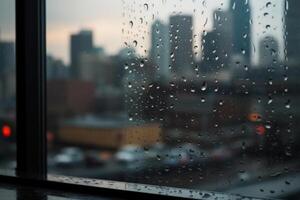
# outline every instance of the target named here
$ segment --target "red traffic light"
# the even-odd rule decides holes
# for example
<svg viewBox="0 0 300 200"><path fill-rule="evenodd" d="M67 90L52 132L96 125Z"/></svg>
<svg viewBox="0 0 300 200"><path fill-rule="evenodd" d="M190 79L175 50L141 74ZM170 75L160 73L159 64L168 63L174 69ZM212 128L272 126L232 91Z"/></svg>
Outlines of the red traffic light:
<svg viewBox="0 0 300 200"><path fill-rule="evenodd" d="M256 133L259 135L264 135L266 130L264 126L263 125L260 125L256 126L255 130L256 128Z"/></svg>
<svg viewBox="0 0 300 200"><path fill-rule="evenodd" d="M258 113L251 113L250 115L249 113L248 120L250 120L252 122L257 122L262 120L262 116Z"/></svg>
<svg viewBox="0 0 300 200"><path fill-rule="evenodd" d="M2 131L2 135L4 138L8 138L12 135L12 131L11 127L7 125L3 125L1 131Z"/></svg>

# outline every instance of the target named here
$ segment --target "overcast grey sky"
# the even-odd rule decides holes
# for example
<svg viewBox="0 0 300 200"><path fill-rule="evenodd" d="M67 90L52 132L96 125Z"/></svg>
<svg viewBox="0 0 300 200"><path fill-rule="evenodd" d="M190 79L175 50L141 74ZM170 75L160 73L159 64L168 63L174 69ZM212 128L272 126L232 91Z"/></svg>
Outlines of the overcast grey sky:
<svg viewBox="0 0 300 200"><path fill-rule="evenodd" d="M211 30L212 15L213 11L217 9L228 10L228 0L125 0L112 0L108 1L102 0L47 0L47 52L68 62L69 60L69 38L70 34L84 28L93 30L95 43L100 46L104 47L108 53L112 54L118 52L120 48L124 47L124 42L130 43L134 40L138 41L137 51L141 54L149 49L150 41L149 29L154 19L161 19L167 23L169 14L175 14L186 13L194 15L194 41L196 45L200 43L200 33L204 30ZM258 47L259 38L269 35L275 35L278 39L280 43L280 47L283 48L283 32L282 28L283 8L283 4L284 0L249 0L252 8L253 29L252 34L254 46ZM14 39L14 0L0 0L0 25L2 38L7 39ZM266 24L272 24L271 29L265 30ZM272 6L265 8L266 2L272 2ZM134 26L130 28L129 21L134 21ZM253 58L257 59L257 48ZM148 6L147 10L144 4L145 2ZM269 15L263 16L266 11ZM144 23L139 22L141 17ZM248 1L246 0L235 0L238 1ZM201 51L197 48L196 51Z"/></svg>

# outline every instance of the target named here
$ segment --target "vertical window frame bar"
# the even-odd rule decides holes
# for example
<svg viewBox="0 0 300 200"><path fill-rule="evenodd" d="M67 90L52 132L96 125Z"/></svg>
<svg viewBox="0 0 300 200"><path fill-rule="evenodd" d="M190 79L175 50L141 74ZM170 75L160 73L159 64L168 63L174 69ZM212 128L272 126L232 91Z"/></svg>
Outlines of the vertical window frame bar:
<svg viewBox="0 0 300 200"><path fill-rule="evenodd" d="M16 100L17 114L17 163L16 174L21 177L25 177L45 180L47 176L47 161L46 132L46 106L45 67L46 43L45 34L46 30L45 25L45 0L16 0L16 56L17 96Z"/></svg>

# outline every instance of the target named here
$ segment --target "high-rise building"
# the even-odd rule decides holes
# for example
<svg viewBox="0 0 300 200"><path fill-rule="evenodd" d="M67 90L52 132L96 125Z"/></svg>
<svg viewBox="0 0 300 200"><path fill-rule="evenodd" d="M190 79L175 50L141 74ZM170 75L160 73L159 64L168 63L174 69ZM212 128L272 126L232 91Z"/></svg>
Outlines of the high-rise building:
<svg viewBox="0 0 300 200"><path fill-rule="evenodd" d="M1 41L0 42L0 73L2 73L7 69L15 66L15 51L14 44L13 42Z"/></svg>
<svg viewBox="0 0 300 200"><path fill-rule="evenodd" d="M97 87L104 87L113 86L115 80L117 76L117 66L115 66L111 58L100 52L96 50L95 51L81 54L81 57L79 65L79 72L80 76L78 78L85 81L90 81L96 84Z"/></svg>
<svg viewBox="0 0 300 200"><path fill-rule="evenodd" d="M213 30L209 32L204 32L202 36L202 44L203 48L202 55L202 64L201 68L203 72L213 72L219 70L228 69L232 52L232 16L230 12L216 11L213 13L214 19Z"/></svg>
<svg viewBox="0 0 300 200"><path fill-rule="evenodd" d="M231 0L230 5L230 9L232 10L233 20L233 54L238 54L242 55L248 64L251 60L251 12L250 1L240 0Z"/></svg>
<svg viewBox="0 0 300 200"><path fill-rule="evenodd" d="M92 51L94 47L93 44L93 36L92 31L88 30L81 30L80 32L76 34L72 34L70 40L70 49L71 69L71 77L75 79L76 79L80 76L79 73L80 73L79 68L80 58L82 53L86 53Z"/></svg>
<svg viewBox="0 0 300 200"><path fill-rule="evenodd" d="M150 54L151 60L157 69L157 73L156 74L160 77L158 78L167 79L169 75L169 66L170 58L169 31L168 26L164 24L161 21L157 20L153 23L151 30L151 50Z"/></svg>
<svg viewBox="0 0 300 200"><path fill-rule="evenodd" d="M13 42L5 41L0 41L0 99L7 99L14 96L15 94L15 45Z"/></svg>
<svg viewBox="0 0 300 200"><path fill-rule="evenodd" d="M65 65L63 61L52 56L48 55L47 58L46 62L47 70L47 80L60 79L67 79L69 76L69 68Z"/></svg>
<svg viewBox="0 0 300 200"><path fill-rule="evenodd" d="M275 37L271 36L266 36L266 37L262 39L259 45L260 45L259 52L260 57L259 60L259 64L263 67L270 67L278 63L279 55L279 46L278 42Z"/></svg>
<svg viewBox="0 0 300 200"><path fill-rule="evenodd" d="M286 20L285 18L286 24L286 30L287 34L286 37L287 52L287 56L290 62L295 63L299 63L300 61L299 55L300 49L300 34L299 36L300 28L300 24L298 20L299 20L300 16L299 7L300 9L300 1L298 0L289 0L287 6L287 0L286 3L286 7L288 8L286 11Z"/></svg>
<svg viewBox="0 0 300 200"><path fill-rule="evenodd" d="M193 58L193 47L192 49L193 42L193 21L192 16L188 15L175 15L170 17L170 61L171 67L173 72L178 73L184 74L189 72L192 68Z"/></svg>

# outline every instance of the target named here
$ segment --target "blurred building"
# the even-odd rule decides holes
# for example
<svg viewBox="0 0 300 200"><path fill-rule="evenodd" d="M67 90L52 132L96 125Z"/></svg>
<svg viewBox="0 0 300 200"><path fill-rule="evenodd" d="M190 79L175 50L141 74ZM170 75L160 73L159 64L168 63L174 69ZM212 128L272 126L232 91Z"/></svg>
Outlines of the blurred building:
<svg viewBox="0 0 300 200"><path fill-rule="evenodd" d="M47 70L47 80L56 79L67 79L69 76L69 68L64 64L62 60L54 58L53 56L48 55L47 58L47 64L46 62Z"/></svg>
<svg viewBox="0 0 300 200"><path fill-rule="evenodd" d="M94 108L95 100L95 86L92 82L77 80L47 80L47 106L48 128L51 130L56 129L59 121L63 118L72 116L77 115L81 115L92 112Z"/></svg>
<svg viewBox="0 0 300 200"><path fill-rule="evenodd" d="M155 66L157 70L157 74L160 80L161 79L168 79L169 75L170 75L169 71L170 53L170 47L169 43L170 43L168 26L164 24L161 21L157 20L153 23L151 30L151 50L150 54L151 60Z"/></svg>
<svg viewBox="0 0 300 200"><path fill-rule="evenodd" d="M79 66L81 54L84 53L92 51L94 47L93 44L93 36L92 31L88 30L81 30L80 32L76 34L72 34L70 40L70 49L71 69L71 77L75 79L76 79L80 76L79 73Z"/></svg>
<svg viewBox="0 0 300 200"><path fill-rule="evenodd" d="M300 1L294 0L290 0L292 1L285 1L286 6L284 7L288 8L286 11L286 17L285 21L286 25L286 34L287 32L286 38L287 52L287 56L290 62L293 63L299 63L300 61L299 57L300 47L300 34L299 36L300 28L300 24L298 20L299 20L300 16L299 7L300 9Z"/></svg>
<svg viewBox="0 0 300 200"><path fill-rule="evenodd" d="M230 12L216 11L213 13L214 19L213 30L209 32L204 32L202 36L202 40L203 50L201 68L203 72L215 72L218 70L228 69L231 57L232 51L232 40L233 42L232 33L232 26L233 28L232 20L232 16Z"/></svg>
<svg viewBox="0 0 300 200"><path fill-rule="evenodd" d="M230 4L230 8L233 16L233 54L241 54L245 57L245 61L250 64L251 58L251 11L250 0L248 1L241 1L231 0Z"/></svg>
<svg viewBox="0 0 300 200"><path fill-rule="evenodd" d="M115 113L119 112L124 111L124 105L125 107L124 100L124 94L121 88L114 87L110 86L108 86L104 88L98 88L96 94L95 113Z"/></svg>
<svg viewBox="0 0 300 200"><path fill-rule="evenodd" d="M188 73L192 70L193 58L193 21L192 16L188 15L175 15L170 17L170 61L171 67L173 72L183 75Z"/></svg>
<svg viewBox="0 0 300 200"><path fill-rule="evenodd" d="M116 112L120 112L123 108L123 86L121 86L123 75L123 70L121 70L123 67L122 60L120 60L118 56L110 57L104 54L104 52L97 51L99 50L87 53L82 53L79 66L80 74L79 79L84 81L88 81L94 83L96 88L95 97L95 104L94 113Z"/></svg>
<svg viewBox="0 0 300 200"><path fill-rule="evenodd" d="M135 59L137 56L136 52L134 48L130 46L127 46L127 47L120 49L120 51L118 53L118 58L119 56L121 60L126 60Z"/></svg>
<svg viewBox="0 0 300 200"><path fill-rule="evenodd" d="M265 67L269 67L273 66L277 64L279 60L279 46L278 42L275 37L269 36L267 36L260 41L259 48L259 56L260 54L259 62L261 66Z"/></svg>
<svg viewBox="0 0 300 200"><path fill-rule="evenodd" d="M15 67L15 45L13 42L7 41L1 41L0 39L0 98L2 101L6 101L5 104L11 99L15 98L16 85L15 72L16 74Z"/></svg>
<svg viewBox="0 0 300 200"><path fill-rule="evenodd" d="M245 92L240 90L240 84L231 84L221 81L217 83L214 82L215 78L213 77L197 82L173 82L174 86L170 86L166 87L162 85L154 84L153 87L147 89L145 97L143 100L143 111L146 119L162 123L164 141L167 143L190 142L197 143L208 146L214 143L221 142L224 144L230 145L234 142L241 139L245 139L250 135L236 134L230 134L231 129L241 129L240 123L244 122L249 112L250 100L248 96L243 95ZM215 92L215 88L218 88L218 92ZM203 87L208 87L204 91Z"/></svg>
<svg viewBox="0 0 300 200"><path fill-rule="evenodd" d="M117 149L125 145L136 145L145 146L152 145L160 141L160 134L161 130L159 124L137 123L129 121L126 117L119 116L115 116L107 117L109 116L101 117L88 116L86 117L82 117L70 119L63 122L59 131L59 141L62 142L72 144L96 147L100 148Z"/></svg>
<svg viewBox="0 0 300 200"><path fill-rule="evenodd" d="M115 85L115 83L117 75L117 66L115 66L113 60L102 52L97 50L93 50L95 51L86 52L81 54L79 62L78 67L79 72L78 79L86 81L90 81L96 84L97 87L102 87L111 86Z"/></svg>

